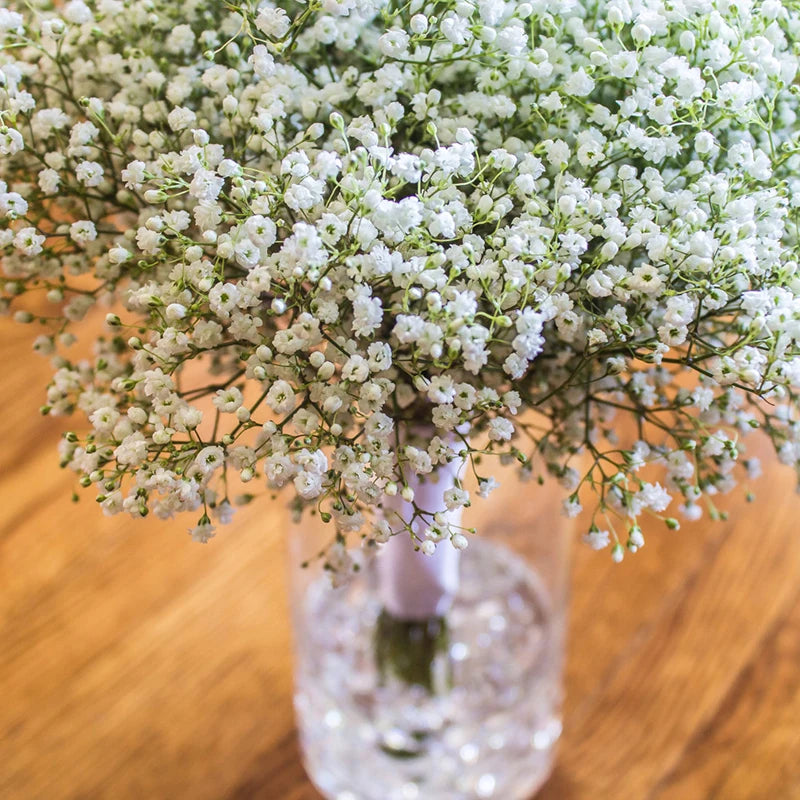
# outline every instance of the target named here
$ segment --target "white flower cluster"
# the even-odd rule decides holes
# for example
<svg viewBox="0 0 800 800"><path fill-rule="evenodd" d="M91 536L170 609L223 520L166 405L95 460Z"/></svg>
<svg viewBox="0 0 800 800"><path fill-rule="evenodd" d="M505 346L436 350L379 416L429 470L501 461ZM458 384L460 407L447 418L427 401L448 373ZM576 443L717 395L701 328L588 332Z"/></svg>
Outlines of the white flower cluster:
<svg viewBox="0 0 800 800"><path fill-rule="evenodd" d="M230 515L229 478L286 486L338 526L333 567L351 530L383 542L392 531L369 515L388 493L413 501L412 484L452 458L468 458L483 497L496 485L484 455L517 460L526 473L555 473L567 489L569 515L594 491L596 512L587 540L619 557L642 546L641 515L661 517L674 497L689 518L734 485L736 465L755 475L757 463L740 459L740 434L762 427L787 465L800 464L797 388L800 383L800 278L798 274L800 10L779 0L318 0L223 4L213 0L12 1L0 10L0 247L5 278L1 303L22 321L56 321L35 343L55 367L45 413L85 412L93 427L88 437L66 436L62 456L109 513L203 511L193 536L205 542ZM97 339L92 359L71 358L72 328L100 303L114 335ZM638 442L617 442L611 420L616 411L636 418ZM464 531L442 530L440 509L417 509L437 535L465 545ZM446 497L449 509L470 504L470 494L460 485ZM23 299L37 289L46 296L31 309ZM434 432L423 442L411 434L422 424ZM648 476L660 464L663 486Z"/></svg>

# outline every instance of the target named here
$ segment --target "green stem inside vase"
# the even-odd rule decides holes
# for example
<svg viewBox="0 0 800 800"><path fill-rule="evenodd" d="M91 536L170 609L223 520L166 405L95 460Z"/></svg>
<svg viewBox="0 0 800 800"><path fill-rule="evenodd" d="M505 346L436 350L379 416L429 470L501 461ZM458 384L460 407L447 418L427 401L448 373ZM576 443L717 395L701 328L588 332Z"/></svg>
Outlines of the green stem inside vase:
<svg viewBox="0 0 800 800"><path fill-rule="evenodd" d="M437 616L422 620L413 620L398 618L384 609L379 616L375 630L375 651L377 667L383 683L398 682L410 686L419 686L432 695L444 692L452 687L452 670L448 655L449 645L449 632L446 616Z"/></svg>

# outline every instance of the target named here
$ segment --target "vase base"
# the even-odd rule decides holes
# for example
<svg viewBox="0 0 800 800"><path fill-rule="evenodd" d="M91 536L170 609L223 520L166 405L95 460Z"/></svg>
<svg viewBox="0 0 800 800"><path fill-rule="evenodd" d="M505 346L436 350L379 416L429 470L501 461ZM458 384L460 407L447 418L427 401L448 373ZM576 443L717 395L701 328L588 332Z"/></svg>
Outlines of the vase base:
<svg viewBox="0 0 800 800"><path fill-rule="evenodd" d="M363 795L347 789L341 790L328 790L315 778L315 774L309 764L304 760L304 768L311 782L325 800L373 800L377 798L384 800L468 800L501 797L505 800L532 800L550 777L555 763L552 755L542 766L542 770L528 776L526 781L521 781L510 789L514 794L500 795L495 791L496 779L489 775L483 779L483 784L479 783L472 792L459 792L430 794L425 788L411 782L400 787L389 794L384 794L377 788L373 794ZM354 771L358 771L357 766Z"/></svg>
<svg viewBox="0 0 800 800"><path fill-rule="evenodd" d="M309 589L299 628L296 707L306 770L327 800L528 800L548 778L561 725L559 720L562 619L553 616L552 604L536 574L510 550L485 541L474 541L462 556L460 589L447 616L450 689L431 692L430 687L386 680L375 662L375 631L382 612L371 567L349 585L335 590L324 577Z"/></svg>

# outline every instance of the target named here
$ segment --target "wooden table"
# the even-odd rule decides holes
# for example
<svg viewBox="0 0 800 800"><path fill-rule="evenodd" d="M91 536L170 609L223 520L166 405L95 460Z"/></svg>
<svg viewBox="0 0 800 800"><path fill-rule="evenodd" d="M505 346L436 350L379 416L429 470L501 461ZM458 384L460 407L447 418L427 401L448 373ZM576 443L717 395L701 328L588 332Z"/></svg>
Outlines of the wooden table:
<svg viewBox="0 0 800 800"><path fill-rule="evenodd" d="M299 764L293 728L281 508L265 499L246 510L208 546L194 545L186 534L187 520L166 523L102 517L88 492L78 505L70 501L74 477L58 469L55 448L64 420L42 419L36 414L49 367L25 345L32 331L0 319L3 382L0 391L0 509L0 798L7 800L199 800L212 799L318 800ZM742 491L727 499L734 522L687 525L679 532L651 535L645 549L619 566L585 548L577 548L564 736L557 770L540 796L544 800L786 800L800 797L800 507L794 492L794 474L770 461L755 504L745 504Z"/></svg>

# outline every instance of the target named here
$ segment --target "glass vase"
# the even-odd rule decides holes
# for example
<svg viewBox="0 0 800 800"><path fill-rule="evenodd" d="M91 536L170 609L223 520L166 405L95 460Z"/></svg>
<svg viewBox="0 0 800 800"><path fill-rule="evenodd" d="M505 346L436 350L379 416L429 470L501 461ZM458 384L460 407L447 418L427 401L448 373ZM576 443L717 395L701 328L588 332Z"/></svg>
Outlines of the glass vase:
<svg viewBox="0 0 800 800"><path fill-rule="evenodd" d="M421 559L421 570L430 569L430 557L415 551L409 534L396 535L388 544L354 548L350 554L359 568L352 578L335 587L317 556L336 532L316 517L304 515L293 522L290 538L292 602L295 650L295 709L304 764L311 780L327 800L528 800L549 777L559 734L571 535L570 524L559 512L557 493L518 480L508 467L499 489L464 511L463 525L479 528L456 558L457 581L453 581L453 557L444 551L444 597L421 616L418 607L406 620L394 605L391 579L415 583L420 573L408 573L409 559ZM390 546L407 548L400 571L382 562ZM447 540L438 543L436 557L452 544ZM413 584L409 597L427 592Z"/></svg>

